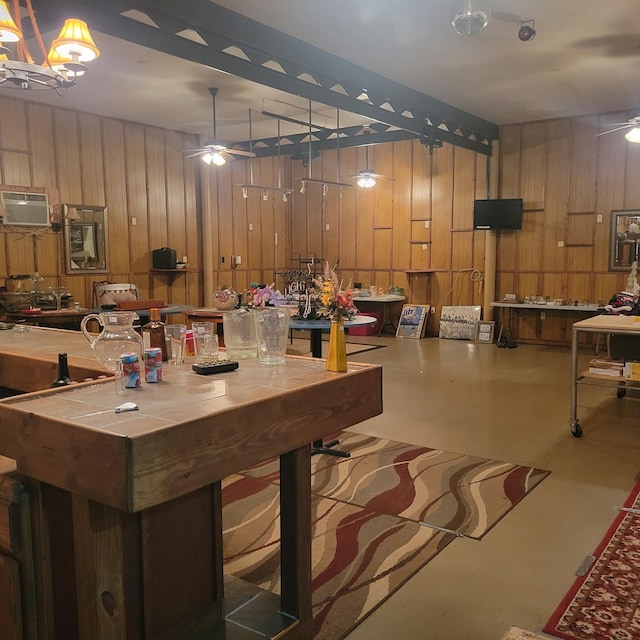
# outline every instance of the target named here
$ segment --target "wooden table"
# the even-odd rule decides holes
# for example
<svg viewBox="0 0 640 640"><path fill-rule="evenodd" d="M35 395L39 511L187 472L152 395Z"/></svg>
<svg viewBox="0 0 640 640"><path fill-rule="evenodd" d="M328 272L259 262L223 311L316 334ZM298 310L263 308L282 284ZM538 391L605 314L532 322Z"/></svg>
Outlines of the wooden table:
<svg viewBox="0 0 640 640"><path fill-rule="evenodd" d="M21 321L31 325L38 326L74 329L79 329L80 323L85 316L92 312L86 308L82 309L66 308L67 309L42 311L38 314L12 313L7 313L7 322L16 322Z"/></svg>
<svg viewBox="0 0 640 640"><path fill-rule="evenodd" d="M194 308L184 311L184 313L190 323L197 322L214 322L216 334L218 335L219 346L224 347L223 314L224 312L211 308Z"/></svg>
<svg viewBox="0 0 640 640"><path fill-rule="evenodd" d="M382 413L381 366L350 363L347 373L328 373L323 360L291 356L277 372L252 360L242 362L238 370L209 377L194 374L188 365L166 367L163 383L131 391L129 397L116 396L114 381L92 382L5 399L0 404L0 453L16 460L18 471L30 478L36 490L43 535L38 548L51 550L41 558L42 589L55 585L44 600L50 608L46 638L92 640L174 640L197 637L208 630L216 638L236 638L238 629L224 620L221 505L221 479L255 464L279 456L281 475L281 601L282 639L305 640L311 637L311 533L310 442ZM47 365L54 358L58 346L44 355L34 339L46 329L32 329L22 347L23 354L31 347L33 365L41 356ZM140 410L116 415L113 408L124 400L135 400ZM14 345L0 333L0 355L18 356ZM86 340L79 334L67 332L65 350L72 351L69 335L76 337L75 345L86 354ZM2 370L0 384L10 380L10 372Z"/></svg>

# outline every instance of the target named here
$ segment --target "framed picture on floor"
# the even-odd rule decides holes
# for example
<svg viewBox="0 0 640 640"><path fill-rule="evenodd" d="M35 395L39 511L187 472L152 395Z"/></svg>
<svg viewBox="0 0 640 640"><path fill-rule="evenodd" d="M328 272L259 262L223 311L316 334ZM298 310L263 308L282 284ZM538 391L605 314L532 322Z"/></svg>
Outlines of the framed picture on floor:
<svg viewBox="0 0 640 640"><path fill-rule="evenodd" d="M475 342L491 343L493 342L495 322L493 321L478 321L477 326Z"/></svg>
<svg viewBox="0 0 640 640"><path fill-rule="evenodd" d="M426 332L427 320L430 308L430 305L405 305L403 306L400 318L398 322L396 334L397 337L422 338Z"/></svg>
<svg viewBox="0 0 640 640"><path fill-rule="evenodd" d="M481 315L481 306L443 306L441 311L439 337L449 339L459 339L474 340L476 336L477 328Z"/></svg>

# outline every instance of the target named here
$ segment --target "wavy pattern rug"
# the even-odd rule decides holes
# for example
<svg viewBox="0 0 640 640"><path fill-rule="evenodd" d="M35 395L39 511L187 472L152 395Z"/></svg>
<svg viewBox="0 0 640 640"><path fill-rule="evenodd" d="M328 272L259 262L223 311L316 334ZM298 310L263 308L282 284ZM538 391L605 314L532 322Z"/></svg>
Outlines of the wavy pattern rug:
<svg viewBox="0 0 640 640"><path fill-rule="evenodd" d="M594 561L586 575L577 578L543 629L547 633L570 640L640 640L640 483L637 483L618 515L593 554Z"/></svg>
<svg viewBox="0 0 640 640"><path fill-rule="evenodd" d="M479 539L521 499L548 475L548 471L520 465L455 453L347 432L336 435L340 440L339 448L350 452L350 458L317 455L312 458L312 492L326 497L356 505L378 512L400 517ZM242 474L270 482L278 482L278 467L275 460L248 470Z"/></svg>
<svg viewBox="0 0 640 640"><path fill-rule="evenodd" d="M547 475L545 471L345 432L340 434L340 447L351 452L349 459L318 455L312 457L313 525L312 553L314 640L338 640L344 636L441 550L461 534L480 537ZM225 571L269 591L279 593L279 512L278 469L275 461L252 468L223 482L223 510Z"/></svg>

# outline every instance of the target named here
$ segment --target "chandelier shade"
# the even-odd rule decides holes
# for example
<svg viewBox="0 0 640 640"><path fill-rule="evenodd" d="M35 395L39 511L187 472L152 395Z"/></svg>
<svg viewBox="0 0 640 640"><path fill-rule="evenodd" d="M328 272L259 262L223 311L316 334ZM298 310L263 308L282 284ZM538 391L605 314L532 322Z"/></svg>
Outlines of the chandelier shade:
<svg viewBox="0 0 640 640"><path fill-rule="evenodd" d="M0 42L18 42L22 37L22 33L16 24L9 11L5 0L0 0Z"/></svg>
<svg viewBox="0 0 640 640"><path fill-rule="evenodd" d="M28 48L19 25L21 20L17 0L12 1L13 15L6 0L0 0L0 89L7 88L28 90L53 89L60 93L65 89L74 85L77 78L83 75L87 69L84 63L95 60L100 54L85 22L77 18L67 18L58 36L52 43L49 52L46 51L30 0L23 0L27 16L24 21L30 20L36 41L39 47L42 64L35 64L33 54ZM7 43L9 47L2 46L2 42Z"/></svg>
<svg viewBox="0 0 640 640"><path fill-rule="evenodd" d="M99 56L99 51L94 42L87 25L84 21L74 18L69 18L65 22L61 31L57 39L53 41L52 48L63 57L82 62L89 62L95 59Z"/></svg>

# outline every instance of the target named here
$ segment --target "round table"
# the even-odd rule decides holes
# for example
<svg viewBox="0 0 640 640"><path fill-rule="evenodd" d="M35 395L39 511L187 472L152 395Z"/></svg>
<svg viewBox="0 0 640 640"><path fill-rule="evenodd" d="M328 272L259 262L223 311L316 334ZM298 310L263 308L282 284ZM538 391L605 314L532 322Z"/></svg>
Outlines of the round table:
<svg viewBox="0 0 640 640"><path fill-rule="evenodd" d="M291 317L290 322L290 329L295 329L310 330L310 336L311 352L313 357L322 358L322 331L331 328L331 320L325 317L314 319L303 319L296 317ZM345 328L376 323L376 318L372 316L366 316L356 316L344 322Z"/></svg>
<svg viewBox="0 0 640 640"><path fill-rule="evenodd" d="M296 329L309 330L312 356L316 358L322 358L322 331L331 328L331 321L328 317L323 317L316 319L303 319L296 317L290 317L290 329ZM319 440L313 442L311 451L312 455L322 453L339 457L350 457L350 453L348 452L332 448L339 444L339 440L334 439L326 442ZM355 316L344 322L345 329L351 326L358 326L376 323L376 318L371 316Z"/></svg>

